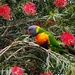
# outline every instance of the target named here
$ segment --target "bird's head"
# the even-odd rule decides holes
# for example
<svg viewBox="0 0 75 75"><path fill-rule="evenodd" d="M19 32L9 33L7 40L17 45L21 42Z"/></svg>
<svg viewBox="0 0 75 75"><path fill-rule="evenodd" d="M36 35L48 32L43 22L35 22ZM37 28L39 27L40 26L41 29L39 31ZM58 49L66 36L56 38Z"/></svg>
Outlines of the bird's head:
<svg viewBox="0 0 75 75"><path fill-rule="evenodd" d="M27 33L33 35L31 36L36 36L38 33L37 29L39 29L39 26L33 25L28 27Z"/></svg>

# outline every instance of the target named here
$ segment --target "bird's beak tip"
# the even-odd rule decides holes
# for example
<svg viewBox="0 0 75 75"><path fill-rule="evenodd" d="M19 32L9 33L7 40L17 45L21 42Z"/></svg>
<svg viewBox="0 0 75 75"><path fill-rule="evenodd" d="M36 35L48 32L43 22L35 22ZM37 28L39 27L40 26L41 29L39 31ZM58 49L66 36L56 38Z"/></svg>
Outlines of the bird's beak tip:
<svg viewBox="0 0 75 75"><path fill-rule="evenodd" d="M31 31L27 30L27 33L30 34L30 32Z"/></svg>

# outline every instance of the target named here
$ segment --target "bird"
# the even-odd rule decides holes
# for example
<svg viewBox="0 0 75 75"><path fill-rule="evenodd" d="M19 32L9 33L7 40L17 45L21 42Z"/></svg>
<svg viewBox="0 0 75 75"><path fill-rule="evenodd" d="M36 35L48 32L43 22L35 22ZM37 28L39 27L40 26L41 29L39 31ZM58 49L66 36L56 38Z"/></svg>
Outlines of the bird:
<svg viewBox="0 0 75 75"><path fill-rule="evenodd" d="M37 43L38 44L44 48L46 49L57 50L58 53L60 49L61 52L63 50L65 52L66 52L60 45L54 36L55 35L53 35L48 31L47 31L39 26L33 25L32 25L28 27L27 33L33 36L33 38L34 36Z"/></svg>

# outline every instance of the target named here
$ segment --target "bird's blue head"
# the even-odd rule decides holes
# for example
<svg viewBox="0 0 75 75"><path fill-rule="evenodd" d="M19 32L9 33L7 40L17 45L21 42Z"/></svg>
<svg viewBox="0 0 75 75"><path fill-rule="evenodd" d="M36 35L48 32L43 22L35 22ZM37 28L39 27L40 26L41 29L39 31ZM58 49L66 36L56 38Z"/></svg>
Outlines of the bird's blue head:
<svg viewBox="0 0 75 75"><path fill-rule="evenodd" d="M27 31L29 35L30 33L32 36L36 36L37 35L36 30L36 28L39 26L33 25L31 26L29 26Z"/></svg>

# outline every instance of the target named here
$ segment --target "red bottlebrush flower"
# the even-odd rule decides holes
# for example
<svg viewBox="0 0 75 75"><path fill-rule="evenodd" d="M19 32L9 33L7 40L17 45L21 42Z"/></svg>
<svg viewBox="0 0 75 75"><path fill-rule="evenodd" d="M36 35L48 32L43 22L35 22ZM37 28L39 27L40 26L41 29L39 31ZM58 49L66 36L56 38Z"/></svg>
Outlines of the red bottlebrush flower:
<svg viewBox="0 0 75 75"><path fill-rule="evenodd" d="M53 20L49 20L50 23L53 23L55 21Z"/></svg>
<svg viewBox="0 0 75 75"><path fill-rule="evenodd" d="M11 10L9 6L7 4L3 4L5 5L0 6L0 16L4 17L6 20L10 20L8 19L12 17L10 11Z"/></svg>
<svg viewBox="0 0 75 75"><path fill-rule="evenodd" d="M55 6L60 8L68 6L67 5L67 0L55 0L54 3Z"/></svg>
<svg viewBox="0 0 75 75"><path fill-rule="evenodd" d="M24 4L22 8L24 12L28 15L30 15L34 16L36 13L36 7L34 3L30 2L29 2L25 4Z"/></svg>
<svg viewBox="0 0 75 75"><path fill-rule="evenodd" d="M33 24L39 26L40 26L38 22L34 22Z"/></svg>
<svg viewBox="0 0 75 75"><path fill-rule="evenodd" d="M67 46L71 46L75 44L75 38L71 33L67 32L63 32L60 36L60 38Z"/></svg>
<svg viewBox="0 0 75 75"><path fill-rule="evenodd" d="M42 21L36 21L32 24L39 26L43 25L42 24Z"/></svg>
<svg viewBox="0 0 75 75"><path fill-rule="evenodd" d="M48 71L43 75L51 75L53 74L49 71Z"/></svg>
<svg viewBox="0 0 75 75"><path fill-rule="evenodd" d="M12 75L23 75L23 69L19 67L15 66L12 68Z"/></svg>
<svg viewBox="0 0 75 75"><path fill-rule="evenodd" d="M46 20L46 26L47 26L50 25L48 26L55 24L55 21L52 19L48 20Z"/></svg>

